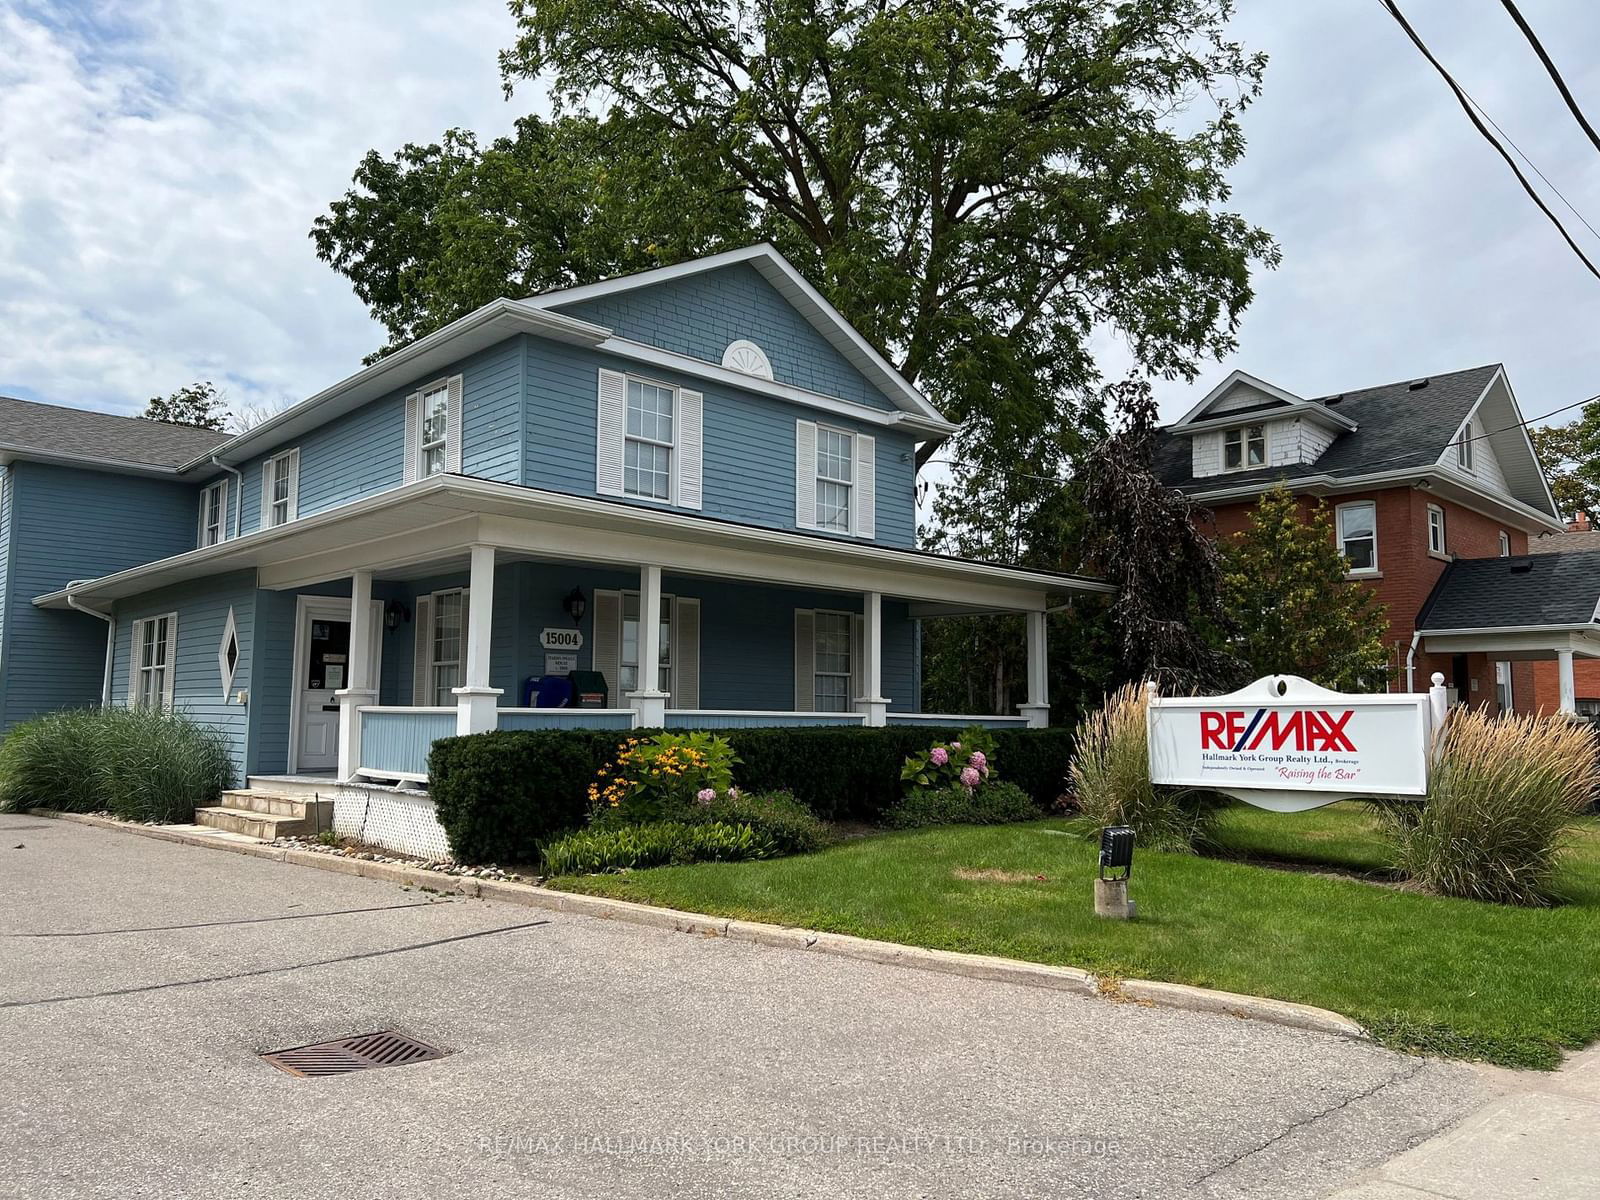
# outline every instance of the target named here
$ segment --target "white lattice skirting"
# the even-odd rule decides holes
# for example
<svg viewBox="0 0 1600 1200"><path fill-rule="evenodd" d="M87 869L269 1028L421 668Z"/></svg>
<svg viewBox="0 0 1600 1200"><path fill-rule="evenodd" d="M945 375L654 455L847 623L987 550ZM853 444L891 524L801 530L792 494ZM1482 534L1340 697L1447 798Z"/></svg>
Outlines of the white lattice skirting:
<svg viewBox="0 0 1600 1200"><path fill-rule="evenodd" d="M344 786L334 794L334 831L340 835L409 855L444 861L451 857L447 837L437 818L434 804L428 795L380 787Z"/></svg>

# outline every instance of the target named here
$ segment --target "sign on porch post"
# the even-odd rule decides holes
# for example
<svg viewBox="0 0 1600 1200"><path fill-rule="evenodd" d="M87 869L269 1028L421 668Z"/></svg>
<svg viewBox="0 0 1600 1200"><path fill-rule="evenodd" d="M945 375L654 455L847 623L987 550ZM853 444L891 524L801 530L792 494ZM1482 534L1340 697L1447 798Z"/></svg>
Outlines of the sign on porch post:
<svg viewBox="0 0 1600 1200"><path fill-rule="evenodd" d="M1265 809L1284 812L1301 811L1360 796L1423 796L1427 793L1432 719L1428 693L1345 694L1331 691L1295 676L1268 676L1226 696L1150 698L1147 715L1150 777L1153 783L1212 789Z"/></svg>

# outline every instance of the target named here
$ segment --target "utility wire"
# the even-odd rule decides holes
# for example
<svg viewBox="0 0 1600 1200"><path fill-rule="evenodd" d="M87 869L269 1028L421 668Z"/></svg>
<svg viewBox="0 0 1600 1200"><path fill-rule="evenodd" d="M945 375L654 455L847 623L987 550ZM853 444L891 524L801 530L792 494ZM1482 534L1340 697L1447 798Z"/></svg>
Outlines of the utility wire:
<svg viewBox="0 0 1600 1200"><path fill-rule="evenodd" d="M1560 72L1545 49L1542 43L1512 0L1501 0L1502 4L1525 37L1545 68L1571 112L1597 150L1600 150L1600 137L1581 109Z"/></svg>
<svg viewBox="0 0 1600 1200"><path fill-rule="evenodd" d="M1561 201L1565 206L1596 238L1600 238L1600 232L1548 177L1522 148L1498 124L1484 106L1462 88L1463 92L1480 114L1503 140L1520 156L1540 179Z"/></svg>
<svg viewBox="0 0 1600 1200"><path fill-rule="evenodd" d="M1479 134L1492 146L1511 170L1527 195L1554 226L1572 251L1595 278L1600 281L1600 269L1579 246L1569 231L1528 180L1512 156L1481 120L1474 106L1460 86L1435 56L1398 7L1393 0L1378 0L1398 23L1418 50L1450 88L1458 103Z"/></svg>

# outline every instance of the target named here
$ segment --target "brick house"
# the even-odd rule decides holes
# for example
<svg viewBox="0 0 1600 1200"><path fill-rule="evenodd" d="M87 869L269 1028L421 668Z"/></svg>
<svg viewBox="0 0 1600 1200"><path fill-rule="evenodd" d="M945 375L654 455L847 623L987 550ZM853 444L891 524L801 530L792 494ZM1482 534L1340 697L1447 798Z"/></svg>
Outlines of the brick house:
<svg viewBox="0 0 1600 1200"><path fill-rule="evenodd" d="M1260 494L1283 481L1309 506L1321 499L1332 511L1334 534L1350 563L1349 577L1373 589L1387 609L1391 690L1423 690L1434 671L1443 674L1457 701L1519 711L1573 707L1574 658L1600 658L1600 570L1591 582L1590 556L1531 554L1530 540L1564 530L1503 367L1493 365L1318 398L1305 398L1237 370L1161 433L1156 453L1157 473L1211 509L1219 537L1242 531ZM1592 665L1594 697L1600 702L1600 668ZM1561 676L1569 680L1567 703L1561 705Z"/></svg>

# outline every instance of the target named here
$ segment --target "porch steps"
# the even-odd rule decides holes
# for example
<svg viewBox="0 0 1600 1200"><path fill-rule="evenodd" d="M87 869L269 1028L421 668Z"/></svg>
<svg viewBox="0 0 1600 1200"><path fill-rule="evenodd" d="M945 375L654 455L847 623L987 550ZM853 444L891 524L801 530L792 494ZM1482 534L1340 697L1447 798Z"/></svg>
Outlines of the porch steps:
<svg viewBox="0 0 1600 1200"><path fill-rule="evenodd" d="M198 825L268 841L280 836L301 836L312 835L332 827L334 803L332 799L319 799L314 795L292 795L252 787L223 792L221 805L196 809L195 820Z"/></svg>

